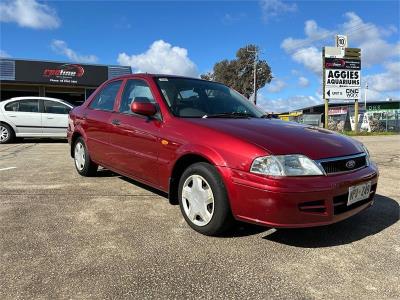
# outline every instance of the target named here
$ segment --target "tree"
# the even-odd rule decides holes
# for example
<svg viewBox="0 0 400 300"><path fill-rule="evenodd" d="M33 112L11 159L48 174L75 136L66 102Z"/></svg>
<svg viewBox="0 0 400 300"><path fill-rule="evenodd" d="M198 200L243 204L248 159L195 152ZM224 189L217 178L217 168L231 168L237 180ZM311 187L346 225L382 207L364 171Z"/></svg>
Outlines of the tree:
<svg viewBox="0 0 400 300"><path fill-rule="evenodd" d="M212 72L200 75L202 79L217 81L231 87L248 98L253 94L253 79L254 61L256 53L260 49L255 45L251 44L239 49L236 54L236 59L230 60L223 60L215 64ZM257 90L265 86L266 83L270 83L273 77L272 78L271 70L266 60L257 60L257 75L256 86Z"/></svg>

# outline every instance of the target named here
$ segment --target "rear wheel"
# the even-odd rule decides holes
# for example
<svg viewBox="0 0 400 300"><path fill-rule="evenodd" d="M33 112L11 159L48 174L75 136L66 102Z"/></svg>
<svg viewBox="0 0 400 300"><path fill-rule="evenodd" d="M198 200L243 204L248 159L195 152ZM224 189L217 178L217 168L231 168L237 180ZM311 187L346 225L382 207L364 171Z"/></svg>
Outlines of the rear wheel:
<svg viewBox="0 0 400 300"><path fill-rule="evenodd" d="M83 176L93 176L97 173L98 165L93 162L90 158L90 156L85 143L82 137L80 137L75 141L74 148L74 156L75 166L78 173Z"/></svg>
<svg viewBox="0 0 400 300"><path fill-rule="evenodd" d="M229 229L233 223L233 219L225 187L221 178L215 167L207 163L196 163L188 167L184 172L181 177L179 185L179 200L181 211L187 223L195 230L206 235L220 235Z"/></svg>
<svg viewBox="0 0 400 300"><path fill-rule="evenodd" d="M0 123L0 144L4 144L12 142L14 140L15 136L13 129L8 125L3 123Z"/></svg>

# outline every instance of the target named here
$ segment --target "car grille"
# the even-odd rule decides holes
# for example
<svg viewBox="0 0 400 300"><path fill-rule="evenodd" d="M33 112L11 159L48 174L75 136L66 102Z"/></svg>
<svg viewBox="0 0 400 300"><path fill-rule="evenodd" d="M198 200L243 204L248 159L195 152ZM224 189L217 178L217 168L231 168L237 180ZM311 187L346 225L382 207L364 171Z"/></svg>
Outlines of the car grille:
<svg viewBox="0 0 400 300"><path fill-rule="evenodd" d="M345 172L350 172L364 167L367 165L366 154L362 153L363 154L335 158L323 160L318 161L324 170L326 174L340 173Z"/></svg>
<svg viewBox="0 0 400 300"><path fill-rule="evenodd" d="M348 197L348 193L337 196L333 198L334 214L335 215L337 215L346 212L363 205L371 201L372 201L376 191L377 185L378 184L375 184L371 186L371 190L369 198L365 199L366 200L359 201L349 206L347 206Z"/></svg>

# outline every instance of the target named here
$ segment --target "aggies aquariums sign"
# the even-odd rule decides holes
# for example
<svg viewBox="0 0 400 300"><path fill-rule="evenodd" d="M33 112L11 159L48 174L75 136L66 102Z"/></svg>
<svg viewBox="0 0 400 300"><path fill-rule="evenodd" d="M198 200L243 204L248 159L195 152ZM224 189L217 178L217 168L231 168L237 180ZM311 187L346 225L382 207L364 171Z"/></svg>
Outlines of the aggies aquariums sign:
<svg viewBox="0 0 400 300"><path fill-rule="evenodd" d="M16 81L25 82L43 83L47 84L81 86L98 86L108 79L108 68L105 66L98 66L78 64L70 63L72 64L55 63L51 62L29 61L24 61L20 60L15 62Z"/></svg>

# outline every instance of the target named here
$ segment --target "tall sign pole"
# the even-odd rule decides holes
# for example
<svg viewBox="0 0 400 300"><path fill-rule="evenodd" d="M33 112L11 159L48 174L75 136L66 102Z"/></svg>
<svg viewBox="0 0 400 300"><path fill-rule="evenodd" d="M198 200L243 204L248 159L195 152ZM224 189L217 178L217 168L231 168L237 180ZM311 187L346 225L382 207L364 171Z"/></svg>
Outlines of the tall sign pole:
<svg viewBox="0 0 400 300"><path fill-rule="evenodd" d="M349 48L348 43L347 36L341 35L337 35L335 40L336 44L336 47L324 47L322 52L323 54L323 91L325 103L325 122L324 127L328 128L328 106L329 100L353 100L355 105L355 116L354 114L355 131L358 131L358 101L360 98L361 76L361 50L357 48Z"/></svg>

